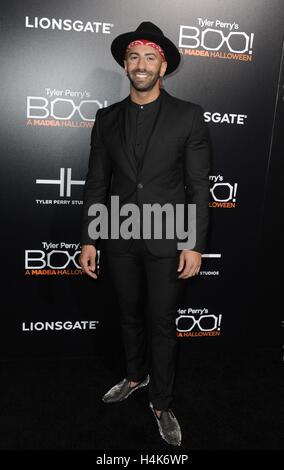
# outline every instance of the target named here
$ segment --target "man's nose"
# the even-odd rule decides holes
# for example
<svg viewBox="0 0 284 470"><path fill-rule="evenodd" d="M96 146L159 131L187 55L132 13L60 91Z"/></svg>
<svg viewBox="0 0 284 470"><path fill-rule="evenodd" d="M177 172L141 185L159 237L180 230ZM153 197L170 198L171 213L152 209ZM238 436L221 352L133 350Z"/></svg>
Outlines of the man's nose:
<svg viewBox="0 0 284 470"><path fill-rule="evenodd" d="M138 68L140 69L144 69L145 71L146 67L146 62L145 58L141 57L140 56L138 63Z"/></svg>

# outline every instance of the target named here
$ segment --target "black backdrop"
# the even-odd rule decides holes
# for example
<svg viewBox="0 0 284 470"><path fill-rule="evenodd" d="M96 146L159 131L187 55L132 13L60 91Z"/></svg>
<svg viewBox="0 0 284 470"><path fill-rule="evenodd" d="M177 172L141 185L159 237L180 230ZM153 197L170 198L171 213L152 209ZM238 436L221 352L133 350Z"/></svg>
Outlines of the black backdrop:
<svg viewBox="0 0 284 470"><path fill-rule="evenodd" d="M178 71L164 81L164 88L175 96L201 104L205 111L204 118L209 124L213 150L213 166L211 176L211 226L208 247L199 277L189 280L185 299L177 313L177 333L182 344L182 352L186 354L191 347L208 348L255 342L280 346L280 314L267 326L264 312L258 304L262 259L265 255L268 228L269 198L273 199L273 179L270 173L280 159L279 133L273 131L277 122L279 130L283 103L280 92L283 81L280 74L283 37L283 2L279 0L190 0L162 0L117 0L48 1L44 4L31 0L20 2L11 0L2 2L1 37L1 113L2 281L1 351L3 356L22 355L84 354L101 350L101 345L116 351L120 340L116 301L110 284L92 281L83 277L78 266L80 219L83 186L88 162L90 134L96 110L124 98L129 92L129 81L110 55L110 44L118 34L135 29L141 21L148 20L156 22L180 49L182 60Z"/></svg>

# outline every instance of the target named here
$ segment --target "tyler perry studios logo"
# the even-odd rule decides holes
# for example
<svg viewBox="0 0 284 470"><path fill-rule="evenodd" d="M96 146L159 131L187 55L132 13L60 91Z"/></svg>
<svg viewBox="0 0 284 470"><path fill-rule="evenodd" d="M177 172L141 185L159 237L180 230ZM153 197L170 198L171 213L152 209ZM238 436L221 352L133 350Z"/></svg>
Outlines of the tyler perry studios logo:
<svg viewBox="0 0 284 470"><path fill-rule="evenodd" d="M58 89L45 87L45 93L41 96L37 96L31 95L27 96L27 106L26 115L27 119L26 126L33 126L60 127L71 128L92 128L95 118L97 109L109 106L107 100L100 100L92 98L91 94L88 90L74 91L70 89Z"/></svg>
<svg viewBox="0 0 284 470"><path fill-rule="evenodd" d="M206 308L200 308L194 309L190 307L185 309L179 308L177 312L178 314L176 321L176 329L178 337L213 337L220 336L221 332L221 328L222 314L217 314L209 313L209 310Z"/></svg>
<svg viewBox="0 0 284 470"><path fill-rule="evenodd" d="M203 254L202 255L202 262L201 269L199 272L198 277L203 276L207 277L210 276L215 276L213 277L219 276L220 272L219 264L219 260L221 260L221 253L205 253ZM215 260L218 260L218 264L215 263Z"/></svg>
<svg viewBox="0 0 284 470"><path fill-rule="evenodd" d="M41 242L41 249L25 249L25 275L28 276L48 275L67 276L71 276L82 275L82 271L79 263L80 247L80 243L73 243L59 242L55 243L49 242Z"/></svg>
<svg viewBox="0 0 284 470"><path fill-rule="evenodd" d="M209 203L209 207L214 208L220 208L231 209L236 208L238 183L234 183L224 182L223 176L219 174L220 175L212 175L208 177L213 183L212 187L211 185L210 191L212 199Z"/></svg>
<svg viewBox="0 0 284 470"><path fill-rule="evenodd" d="M179 41L178 45L180 53L185 56L197 56L207 58L220 59L237 60L251 62L253 54L253 49L254 33L248 33L240 30L239 24L235 22L224 22L219 19L211 20L199 17L196 21L196 25L180 25L179 34Z"/></svg>
<svg viewBox="0 0 284 470"><path fill-rule="evenodd" d="M57 197L64 198L62 199L50 199L46 198L42 199L35 199L36 204L41 205L59 205L63 206L78 205L83 205L83 199L73 199L72 196L75 189L79 187L84 186L85 182L84 180L78 180L72 178L72 168L60 168L58 178L40 178L36 179L36 184L41 185L45 188L44 190L45 194L49 188L49 193L51 192L51 188L55 188L54 190Z"/></svg>

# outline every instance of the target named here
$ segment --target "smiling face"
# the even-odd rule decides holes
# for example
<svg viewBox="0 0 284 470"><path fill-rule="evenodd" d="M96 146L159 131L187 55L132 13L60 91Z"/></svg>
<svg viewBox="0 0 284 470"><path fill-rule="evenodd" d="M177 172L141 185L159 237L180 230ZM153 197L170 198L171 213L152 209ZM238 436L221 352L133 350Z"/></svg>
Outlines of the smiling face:
<svg viewBox="0 0 284 470"><path fill-rule="evenodd" d="M152 47L147 45L135 45L127 53L126 58L124 61L124 66L132 86L138 91L148 91L159 85L158 82L160 77L164 76L166 70L167 64L162 58L158 51Z"/></svg>

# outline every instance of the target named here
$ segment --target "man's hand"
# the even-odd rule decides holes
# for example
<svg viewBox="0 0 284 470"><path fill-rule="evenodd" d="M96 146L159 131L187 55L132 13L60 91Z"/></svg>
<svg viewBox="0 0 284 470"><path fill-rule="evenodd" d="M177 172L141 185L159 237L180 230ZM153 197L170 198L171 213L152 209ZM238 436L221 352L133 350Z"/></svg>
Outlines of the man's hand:
<svg viewBox="0 0 284 470"><path fill-rule="evenodd" d="M84 273L95 279L98 277L95 273L96 265L96 248L92 245L84 245L83 244L79 260L80 265Z"/></svg>
<svg viewBox="0 0 284 470"><path fill-rule="evenodd" d="M182 273L177 277L181 279L186 279L195 275L199 273L200 268L202 259L202 257L201 253L191 250L183 250L180 254L178 272Z"/></svg>

